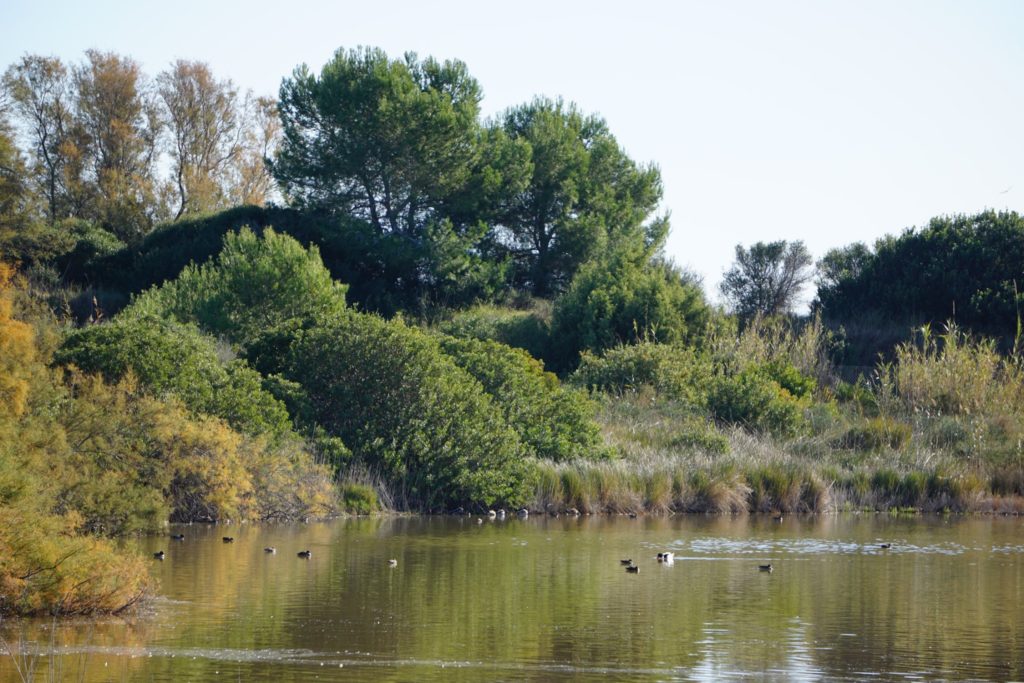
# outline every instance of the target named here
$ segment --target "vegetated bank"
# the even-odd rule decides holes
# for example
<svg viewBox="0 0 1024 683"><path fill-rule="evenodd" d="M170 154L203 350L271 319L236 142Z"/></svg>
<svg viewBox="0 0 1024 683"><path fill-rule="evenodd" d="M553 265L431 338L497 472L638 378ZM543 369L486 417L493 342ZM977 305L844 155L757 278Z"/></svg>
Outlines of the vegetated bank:
<svg viewBox="0 0 1024 683"><path fill-rule="evenodd" d="M144 564L115 550L111 537L159 531L167 521L253 521L390 510L431 512L502 507L595 512L820 512L855 508L1017 512L1024 494L1024 429L1017 274L1024 272L1024 219L1012 211L936 219L920 231L832 252L819 264L818 317L795 319L787 307L810 276L811 258L803 244L778 242L737 249L729 313L709 305L699 280L664 257L668 218L657 212L662 190L658 167L630 160L602 120L560 100L537 98L484 122L480 117L481 90L462 62L389 58L379 49L339 50L317 75L304 66L285 79L278 101L239 128L182 126L179 94L195 84L228 123L238 101L199 64L183 62L159 77L161 102L150 100L132 60L91 50L73 80L59 60L28 55L5 73L21 135L0 115L0 474L0 613L82 613L124 609L150 590ZM880 342L858 313L901 318L902 333ZM173 137L167 158L174 180L157 178L160 130ZM220 146L224 165L197 154L196 130ZM110 92L128 93L110 110L87 106ZM952 316L993 341L944 323ZM268 205L275 182L288 207ZM956 273L941 293L934 273ZM103 154L112 141L124 155Z"/></svg>

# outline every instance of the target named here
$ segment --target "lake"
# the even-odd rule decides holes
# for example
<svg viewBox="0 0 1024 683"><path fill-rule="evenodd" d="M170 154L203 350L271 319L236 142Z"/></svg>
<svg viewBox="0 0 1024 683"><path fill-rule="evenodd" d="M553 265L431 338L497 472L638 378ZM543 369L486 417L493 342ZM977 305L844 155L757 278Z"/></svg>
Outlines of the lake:
<svg viewBox="0 0 1024 683"><path fill-rule="evenodd" d="M167 559L151 563L160 591L142 612L127 618L60 621L5 621L0 631L18 655L0 657L0 680L21 680L29 667L37 680L129 681L337 681L700 681L736 679L845 680L1023 679L1024 671L1024 522L1021 518L848 515L773 518L765 516L571 517L491 520L477 517L388 517L289 525L175 526L168 533L184 533L185 541L153 536L131 541L149 556L162 548ZM671 564L657 562L658 551L675 553ZM627 573L621 559L632 559L639 572Z"/></svg>

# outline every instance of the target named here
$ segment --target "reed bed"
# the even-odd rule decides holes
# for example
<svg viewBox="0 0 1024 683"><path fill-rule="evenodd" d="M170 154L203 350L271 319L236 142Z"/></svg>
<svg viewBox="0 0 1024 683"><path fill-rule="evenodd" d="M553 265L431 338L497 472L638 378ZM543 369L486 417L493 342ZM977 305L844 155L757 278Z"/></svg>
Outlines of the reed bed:
<svg viewBox="0 0 1024 683"><path fill-rule="evenodd" d="M620 453L620 459L539 464L535 496L528 506L535 511L622 514L659 513L818 513L848 510L1020 513L1024 508L1024 467L1018 457L963 457L964 440L956 435L974 428L947 424L940 427L957 438L935 438L935 420L921 413L908 421L843 414L833 415L815 432L787 441L735 427L721 428L682 405L660 401L642 392L604 400L599 417L606 442Z"/></svg>

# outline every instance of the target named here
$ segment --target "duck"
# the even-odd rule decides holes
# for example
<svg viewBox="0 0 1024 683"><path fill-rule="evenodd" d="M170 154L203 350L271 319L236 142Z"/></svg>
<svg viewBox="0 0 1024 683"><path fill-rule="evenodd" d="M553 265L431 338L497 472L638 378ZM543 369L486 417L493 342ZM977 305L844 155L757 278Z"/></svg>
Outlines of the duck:
<svg viewBox="0 0 1024 683"><path fill-rule="evenodd" d="M629 566L633 564L633 562L631 558L629 559L620 559L620 564L623 565Z"/></svg>
<svg viewBox="0 0 1024 683"><path fill-rule="evenodd" d="M234 542L234 538L229 536L225 536L221 538L224 543L230 543Z"/></svg>
<svg viewBox="0 0 1024 683"><path fill-rule="evenodd" d="M660 552L657 556L658 562L666 562L670 563L674 561L674 553L670 552Z"/></svg>
<svg viewBox="0 0 1024 683"><path fill-rule="evenodd" d="M276 554L276 551L277 552L275 547L264 547L264 552L268 554Z"/></svg>
<svg viewBox="0 0 1024 683"><path fill-rule="evenodd" d="M161 550L162 551L155 552L153 555L155 559L163 561L165 558L165 551Z"/></svg>
<svg viewBox="0 0 1024 683"><path fill-rule="evenodd" d="M488 510L488 517L492 519L497 517L497 512L493 510Z"/></svg>
<svg viewBox="0 0 1024 683"><path fill-rule="evenodd" d="M626 572L629 573L639 573L639 566L634 565L630 565L625 568Z"/></svg>
<svg viewBox="0 0 1024 683"><path fill-rule="evenodd" d="M182 541L186 538L184 534L173 534L169 537L173 540L178 541Z"/></svg>
<svg viewBox="0 0 1024 683"><path fill-rule="evenodd" d="M566 514L574 516L580 516L580 511L576 508L568 508L570 509L566 510Z"/></svg>
<svg viewBox="0 0 1024 683"><path fill-rule="evenodd" d="M398 560L393 558L388 560L388 566L391 567L396 567L398 564Z"/></svg>
<svg viewBox="0 0 1024 683"><path fill-rule="evenodd" d="M893 546L892 545L891 543L884 543L880 545L881 550L882 549L889 549Z"/></svg>
<svg viewBox="0 0 1024 683"><path fill-rule="evenodd" d="M783 514L781 513L772 516L772 519L777 522L782 522L784 518Z"/></svg>
<svg viewBox="0 0 1024 683"><path fill-rule="evenodd" d="M497 517L500 519L504 519L506 516L506 511L503 509L499 509L497 513Z"/></svg>
<svg viewBox="0 0 1024 683"><path fill-rule="evenodd" d="M296 555L300 558L309 559L311 556L311 551L307 549L308 550L299 551Z"/></svg>
<svg viewBox="0 0 1024 683"><path fill-rule="evenodd" d="M767 572L772 572L773 568L771 563L767 563L769 564L760 564L758 567L760 571Z"/></svg>
<svg viewBox="0 0 1024 683"><path fill-rule="evenodd" d="M517 516L521 518L525 518L529 516L529 511L526 507L519 509L517 512Z"/></svg>

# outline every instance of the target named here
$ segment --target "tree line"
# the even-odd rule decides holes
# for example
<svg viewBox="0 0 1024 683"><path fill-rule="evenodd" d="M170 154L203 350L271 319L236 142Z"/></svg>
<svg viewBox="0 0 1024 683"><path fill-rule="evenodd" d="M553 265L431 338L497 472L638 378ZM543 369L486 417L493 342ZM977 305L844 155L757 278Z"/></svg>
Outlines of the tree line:
<svg viewBox="0 0 1024 683"><path fill-rule="evenodd" d="M279 200L289 208L246 214L253 226L279 223L303 242L319 244L330 272L351 286L350 297L355 304L390 316L400 311L430 316L482 302L506 302L518 292L542 299L559 300L603 270L606 278L633 278L632 285L613 284L618 303L588 301L607 310L575 313L606 329L583 334L623 343L674 326L661 314L635 316L675 299L671 314L693 321L707 305L698 280L663 257L669 217L659 210L663 184L657 167L630 159L601 118L558 99L538 98L482 120L482 88L463 62L406 55L393 59L377 48L340 49L318 72L303 64L282 80L278 100L243 92L200 62L180 60L150 79L131 58L91 49L79 64L66 65L56 58L28 55L5 70L0 111L0 250L24 265L50 265L64 280L122 292L111 304L116 309L127 295L172 277L190 260L211 258L238 214L206 218L218 210ZM921 230L832 250L816 263L802 242L778 240L739 246L720 287L727 309L742 319L794 313L808 284L817 284L811 307L837 326L865 316L903 325L952 320L1002 334L1014 323L1020 304L1020 218L1014 213L937 218ZM156 281L131 280L131 271L151 272L169 245L178 253ZM675 294L635 298L637 276ZM204 248L194 248L197 230L212 233ZM588 341L567 353L596 348Z"/></svg>
<svg viewBox="0 0 1024 683"><path fill-rule="evenodd" d="M272 153L280 131L274 100L240 91L230 80L217 79L207 64L180 59L151 79L131 57L90 49L80 63L66 64L57 57L26 55L3 73L0 137L0 160L11 186L6 187L4 217L25 232L40 222L52 228L76 220L92 223L122 242L131 243L151 231L156 224L243 203L263 204L274 190L263 160Z"/></svg>

